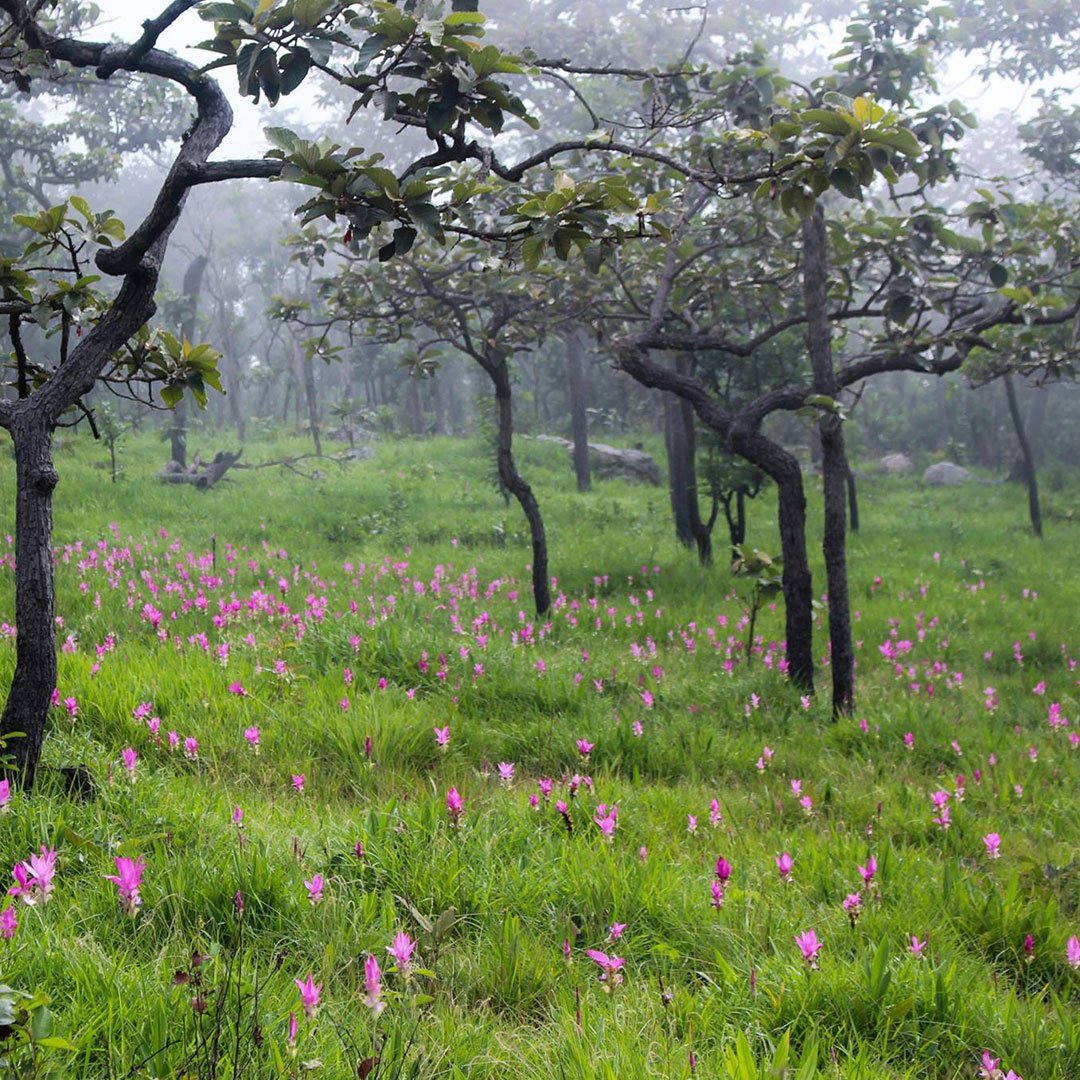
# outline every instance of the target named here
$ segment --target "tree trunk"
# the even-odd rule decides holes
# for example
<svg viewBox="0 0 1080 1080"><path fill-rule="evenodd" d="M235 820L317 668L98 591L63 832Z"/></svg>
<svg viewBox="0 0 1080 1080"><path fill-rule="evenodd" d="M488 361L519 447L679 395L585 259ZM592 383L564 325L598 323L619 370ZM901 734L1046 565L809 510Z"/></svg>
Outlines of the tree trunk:
<svg viewBox="0 0 1080 1080"><path fill-rule="evenodd" d="M685 547L693 546L695 540L687 494L689 483L686 473L686 433L678 398L674 394L664 393L665 442L667 453L670 502L677 540Z"/></svg>
<svg viewBox="0 0 1080 1080"><path fill-rule="evenodd" d="M204 254L193 259L186 271L183 282L183 313L180 324L181 340L194 338L199 296L201 289L203 277L208 261ZM187 463L186 453L187 445L187 394L177 404L172 413L172 424L170 429L171 459L185 467Z"/></svg>
<svg viewBox="0 0 1080 1080"><path fill-rule="evenodd" d="M789 678L796 687L811 693L814 687L813 632L813 586L806 545L806 503L799 461L792 454L757 431L747 431L737 427L731 432L731 446L734 451L761 469L772 478L777 487L779 531L783 563L782 578L786 626L786 650Z"/></svg>
<svg viewBox="0 0 1080 1080"><path fill-rule="evenodd" d="M846 536L847 522L846 489L849 474L841 417L829 410L819 421L824 489L824 519L823 552L826 567L833 710L835 714L850 713L854 703L854 652L852 640L846 561ZM817 393L835 399L837 390L831 347L831 331L827 309L827 238L823 212L818 206L813 216L803 221L802 232L804 255L803 288L807 319L806 340L814 376L814 388Z"/></svg>
<svg viewBox="0 0 1080 1080"><path fill-rule="evenodd" d="M435 417L435 434L440 436L448 434L444 388L445 377L440 370L431 380L431 391Z"/></svg>
<svg viewBox="0 0 1080 1080"><path fill-rule="evenodd" d="M418 380L413 375L408 375L406 385L406 401L407 423L412 434L419 436L424 434L424 420Z"/></svg>
<svg viewBox="0 0 1080 1080"><path fill-rule="evenodd" d="M25 789L33 788L52 694L57 685L57 662L54 615L55 599L52 553L52 495L59 478L51 457L52 432L46 423L32 413L21 418L11 431L15 446L17 491L16 504L16 667L0 723L0 740L6 742L2 752L9 755Z"/></svg>
<svg viewBox="0 0 1080 1080"><path fill-rule="evenodd" d="M849 511L849 526L851 532L858 533L860 524L857 483L855 475L848 462L846 478L847 486L847 495Z"/></svg>
<svg viewBox="0 0 1080 1080"><path fill-rule="evenodd" d="M1023 463L1023 473L1028 493L1029 515L1034 533L1039 538L1043 536L1042 522L1035 461L1020 411L1012 376L1007 373L1003 377L1009 411L1016 434Z"/></svg>
<svg viewBox="0 0 1080 1080"><path fill-rule="evenodd" d="M532 580L537 615L543 615L549 610L551 601L548 574L548 554L545 530L539 505L529 485L517 470L512 453L513 420L510 376L506 360L490 359L484 366L494 385L497 417L497 464L500 481L504 488L512 494L521 507L529 524L533 549Z"/></svg>
<svg viewBox="0 0 1080 1080"><path fill-rule="evenodd" d="M571 435L573 442L573 461L578 493L589 492L591 485L591 474L589 461L587 400L582 355L582 341L580 335L573 335L566 340L567 357L566 361L567 393L571 424Z"/></svg>
<svg viewBox="0 0 1080 1080"><path fill-rule="evenodd" d="M300 362L302 367L304 387L310 428L317 456L322 457L321 436L317 403L317 396L314 372L314 357L301 357Z"/></svg>

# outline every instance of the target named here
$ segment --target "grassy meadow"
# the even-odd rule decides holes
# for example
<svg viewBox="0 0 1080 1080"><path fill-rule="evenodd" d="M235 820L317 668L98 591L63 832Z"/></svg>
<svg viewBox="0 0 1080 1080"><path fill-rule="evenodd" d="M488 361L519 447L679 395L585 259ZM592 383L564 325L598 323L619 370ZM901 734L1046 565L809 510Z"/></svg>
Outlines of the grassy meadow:
<svg viewBox="0 0 1080 1080"><path fill-rule="evenodd" d="M69 438L59 452L56 509L60 675L39 791L12 794L0 819L2 872L47 849L57 851L51 892L3 898L18 924L0 943L0 1075L75 1077L549 1078L553 1080L1007 1077L1066 1080L1080 1075L1080 931L1080 722L1077 687L1080 527L1071 523L1077 488L1047 493L1047 540L1029 537L1021 489L996 483L932 492L915 479L866 476L861 487L862 532L849 543L858 663L858 712L833 723L824 693L804 702L783 677L782 610L763 610L746 652L748 585L720 565L704 570L674 540L665 491L603 481L579 497L564 450L521 439L517 457L546 511L556 605L544 621L531 610L525 520L496 493L480 441L386 442L371 460L305 477L279 468L238 471L210 494L156 482L165 445L148 435L129 442L121 482L110 484L103 447ZM0 676L13 669L13 497L0 523ZM775 503L766 495L751 505L749 543L775 550ZM142 881L124 909L115 883L116 857L142 860ZM250 464L300 450L300 443L253 441L244 452ZM84 762L94 789L68 791L60 767ZM828 687L826 639L819 626L820 689ZM5 454L0 475L13 494L13 462Z"/></svg>

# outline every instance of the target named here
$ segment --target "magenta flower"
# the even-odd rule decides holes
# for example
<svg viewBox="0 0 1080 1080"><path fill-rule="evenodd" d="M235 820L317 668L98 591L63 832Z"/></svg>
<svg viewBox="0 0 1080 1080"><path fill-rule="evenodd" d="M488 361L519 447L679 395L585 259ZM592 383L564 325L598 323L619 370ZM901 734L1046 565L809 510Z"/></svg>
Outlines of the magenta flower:
<svg viewBox="0 0 1080 1080"><path fill-rule="evenodd" d="M296 978L294 981L300 992L305 1017L310 1020L315 1018L323 984L314 984L313 977L310 972L306 982Z"/></svg>
<svg viewBox="0 0 1080 1080"><path fill-rule="evenodd" d="M447 793L446 800L447 811L450 817L451 825L456 826L459 824L464 812L464 800L455 787L450 787Z"/></svg>
<svg viewBox="0 0 1080 1080"><path fill-rule="evenodd" d="M305 784L305 776L302 774L292 774L291 779L293 787L297 794L303 793Z"/></svg>
<svg viewBox="0 0 1080 1080"><path fill-rule="evenodd" d="M244 736L248 743L257 754L260 746L260 729L256 726L251 726L244 729Z"/></svg>
<svg viewBox="0 0 1080 1080"><path fill-rule="evenodd" d="M1075 969L1080 969L1080 939L1074 934L1069 938L1066 948L1066 959L1069 966Z"/></svg>
<svg viewBox="0 0 1080 1080"><path fill-rule="evenodd" d="M623 958L615 956L610 956L600 950L590 949L587 952L588 957L594 961L600 969L599 981L607 982L611 985L619 985L623 980L622 971L625 962Z"/></svg>
<svg viewBox="0 0 1080 1080"><path fill-rule="evenodd" d="M732 868L730 863L722 855L717 859L715 875L721 884L726 884L732 873Z"/></svg>
<svg viewBox="0 0 1080 1080"><path fill-rule="evenodd" d="M617 804L612 804L610 811L605 803L597 804L594 814L594 822L599 828L603 837L609 840L613 837L617 823Z"/></svg>
<svg viewBox="0 0 1080 1080"><path fill-rule="evenodd" d="M381 981L381 971L377 959L374 954L370 954L365 963L365 987L366 993L365 1002L377 1017L385 1008L385 1003L381 999L382 992Z"/></svg>
<svg viewBox="0 0 1080 1080"><path fill-rule="evenodd" d="M781 880L785 881L789 881L793 866L793 857L786 851L777 856L774 860L778 870Z"/></svg>
<svg viewBox="0 0 1080 1080"><path fill-rule="evenodd" d="M709 820L710 826L715 829L723 822L723 817L718 799L713 798L710 803Z"/></svg>
<svg viewBox="0 0 1080 1080"><path fill-rule="evenodd" d="M909 952L916 957L921 957L925 948L928 943L928 938L921 940L914 933L910 938Z"/></svg>
<svg viewBox="0 0 1080 1080"><path fill-rule="evenodd" d="M582 757L587 759L589 755L594 747L594 744L590 743L587 739L581 738L576 741L576 746L579 753Z"/></svg>
<svg viewBox="0 0 1080 1080"><path fill-rule="evenodd" d="M138 754L134 749L129 747L122 750L121 757L123 765L127 772L129 777L133 778L138 758Z"/></svg>
<svg viewBox="0 0 1080 1080"><path fill-rule="evenodd" d="M395 935L391 945L386 948L394 959L398 970L403 975L408 975L411 965L413 953L417 946L417 942L413 940L407 932L402 931Z"/></svg>
<svg viewBox="0 0 1080 1080"><path fill-rule="evenodd" d="M10 782L7 778L0 781L0 813L7 812L11 794Z"/></svg>
<svg viewBox="0 0 1080 1080"><path fill-rule="evenodd" d="M722 882L716 878L713 878L710 883L711 895L712 893L711 905L718 911L723 907L724 899L724 890Z"/></svg>
<svg viewBox="0 0 1080 1080"><path fill-rule="evenodd" d="M40 855L31 855L28 861L14 866L12 870L12 874L17 884L9 889L9 895L21 897L28 906L34 906L40 899L43 904L48 902L52 891L57 852L42 845L40 849Z"/></svg>
<svg viewBox="0 0 1080 1080"><path fill-rule="evenodd" d="M244 811L239 805L235 805L232 812L231 818L233 823L238 829L242 829L244 824Z"/></svg>
<svg viewBox="0 0 1080 1080"><path fill-rule="evenodd" d="M141 905L140 886L145 867L141 855L134 860L124 857L115 857L117 875L107 875L106 879L117 885L119 903L124 913L133 917Z"/></svg>
<svg viewBox="0 0 1080 1080"><path fill-rule="evenodd" d="M446 748L450 740L450 729L448 725L441 727L436 727L433 729L437 746Z"/></svg>
<svg viewBox="0 0 1080 1080"><path fill-rule="evenodd" d="M626 928L627 924L613 922L609 932L609 940L616 941L619 939Z"/></svg>
<svg viewBox="0 0 1080 1080"><path fill-rule="evenodd" d="M1000 850L1001 839L999 834L995 833L990 833L983 837L983 841L986 848L986 852L989 859L998 859L1000 856Z"/></svg>
<svg viewBox="0 0 1080 1080"><path fill-rule="evenodd" d="M190 760L195 761L198 757L198 740L194 737L189 736L184 739L184 752L186 757Z"/></svg>
<svg viewBox="0 0 1080 1080"><path fill-rule="evenodd" d="M500 781L508 785L512 783L514 776L515 767L513 762L499 762L497 767Z"/></svg>
<svg viewBox="0 0 1080 1080"><path fill-rule="evenodd" d="M861 893L857 892L852 894L848 894L842 903L842 908L847 914L853 929L861 912L861 908L862 900Z"/></svg>
<svg viewBox="0 0 1080 1080"><path fill-rule="evenodd" d="M878 868L875 857L871 854L868 859L866 865L857 865L858 871L863 880L865 885L869 886L872 882L875 874Z"/></svg>
<svg viewBox="0 0 1080 1080"><path fill-rule="evenodd" d="M236 681L228 685L228 692L231 694L242 697L247 696L247 692L240 682Z"/></svg>
<svg viewBox="0 0 1080 1080"><path fill-rule="evenodd" d="M814 929L810 929L800 934L795 935L794 939L802 952L803 958L811 969L817 969L817 956L823 945L818 939Z"/></svg>
<svg viewBox="0 0 1080 1080"><path fill-rule="evenodd" d="M308 891L308 896L310 904L315 906L322 902L323 897L324 879L320 874L316 873L311 880L305 880L304 884Z"/></svg>
<svg viewBox="0 0 1080 1080"><path fill-rule="evenodd" d="M0 936L5 940L9 940L13 938L18 926L18 922L14 908L13 906L4 909L0 914Z"/></svg>

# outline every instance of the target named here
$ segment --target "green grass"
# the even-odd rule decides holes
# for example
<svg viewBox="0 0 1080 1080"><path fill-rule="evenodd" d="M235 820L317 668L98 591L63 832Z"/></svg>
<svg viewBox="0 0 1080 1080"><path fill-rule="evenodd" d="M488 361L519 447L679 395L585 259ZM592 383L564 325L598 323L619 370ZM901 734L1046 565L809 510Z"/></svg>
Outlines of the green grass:
<svg viewBox="0 0 1080 1080"><path fill-rule="evenodd" d="M665 492L606 482L578 497L564 450L523 439L516 454L546 513L559 601L545 628L530 610L524 519L492 489L481 445L447 440L385 444L374 460L309 478L275 469L241 472L209 495L155 482L162 444L144 436L127 448L122 482L109 484L102 449L80 438L59 449L56 527L62 652L59 695L77 699L77 716L53 710L40 791L14 797L0 824L4 871L46 843L59 851L54 893L46 906L18 904L16 937L0 943L0 984L49 996L53 1034L74 1046L14 1050L7 1074L76 1077L356 1076L361 1061L377 1057L373 1077L730 1078L811 1077L971 1078L985 1048L1028 1080L1080 1076L1080 973L1066 963L1065 941L1080 930L1078 791L1076 632L1080 535L1068 522L1075 489L1051 496L1045 542L1029 538L1017 489L991 485L935 493L911 480L867 478L862 489L863 532L849 542L860 695L856 716L831 723L823 694L805 709L779 672L782 611L759 618L760 651L748 668L741 651L747 585L674 545ZM403 929L419 940L416 974L383 974L387 1008L376 1018L365 1003L364 964ZM117 854L146 860L140 913L125 917L106 877ZM301 1013L295 977L324 983L317 1018L300 1020L295 1054L286 1043L289 1012ZM853 928L841 906L871 852L880 866ZM749 542L775 549L774 503L764 497L752 506ZM65 794L56 766L85 762L97 785L90 800ZM932 791L955 792L958 772L967 780L947 831L933 824ZM626 958L622 985L601 984L587 948ZM817 971L804 965L793 935L812 927L825 944ZM891 632L912 644L901 677L878 650ZM717 855L735 868L720 911L709 905ZM575 772L592 776L570 803L571 831L554 807ZM608 843L592 820L595 805L618 803L618 827ZM298 448L284 439L249 445L252 464ZM13 574L6 564L0 582L0 619L13 620ZM167 750L167 732L198 738L198 760ZM450 785L465 797L463 822L452 828L444 803ZM132 710L142 701L161 719L161 747ZM541 776L555 779L551 803L528 804ZM791 882L781 883L773 859L784 850L795 856ZM324 902L311 906L304 880L324 876ZM1057 733L1046 722L1051 701L1073 722ZM11 676L12 638L0 641L0 676ZM1001 834L1001 859L987 860L982 836ZM133 781L119 762L128 745L140 754ZM796 778L814 805L805 813L790 787ZM438 749L432 728L450 725L450 747ZM930 939L922 958L909 953L910 935ZM242 735L254 723L262 734L257 755ZM497 762L515 763L513 783L499 782ZM579 737L596 744L587 763L575 749ZM606 940L613 921L628 924L617 944ZM160 641L144 604L162 612ZM708 823L714 797L724 821ZM230 816L243 808L242 839Z"/></svg>

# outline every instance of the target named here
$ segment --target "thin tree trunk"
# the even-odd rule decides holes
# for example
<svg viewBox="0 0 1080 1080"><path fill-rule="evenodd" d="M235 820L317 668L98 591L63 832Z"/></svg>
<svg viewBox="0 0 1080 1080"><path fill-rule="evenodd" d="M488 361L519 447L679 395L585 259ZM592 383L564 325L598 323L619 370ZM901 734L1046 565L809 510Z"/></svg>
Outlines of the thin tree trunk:
<svg viewBox="0 0 1080 1080"><path fill-rule="evenodd" d="M1003 377L1009 411L1016 434L1022 459L1024 478L1028 493L1029 515L1034 533L1040 539L1043 534L1042 521L1035 461L1022 418L1017 399L1014 383L1011 375L1007 373Z"/></svg>
<svg viewBox="0 0 1080 1080"><path fill-rule="evenodd" d="M17 566L15 608L17 630L15 671L0 722L0 740L4 741L3 754L8 754L25 790L33 788L53 690L57 685L57 659L55 637L55 598L52 553L52 495L59 478L51 457L52 435L48 425L32 414L21 419L11 432L15 447L17 492L15 537Z"/></svg>
<svg viewBox="0 0 1080 1080"><path fill-rule="evenodd" d="M317 456L322 456L321 435L318 411L316 384L314 374L314 357L301 357L300 361L303 371L303 377L309 424Z"/></svg>
<svg viewBox="0 0 1080 1080"><path fill-rule="evenodd" d="M183 285L184 309L180 327L182 339L191 340L194 335L199 296L203 277L208 261L206 255L199 255L191 261L184 276ZM186 393L172 411L170 432L171 458L180 465L186 467L188 407Z"/></svg>
<svg viewBox="0 0 1080 1080"><path fill-rule="evenodd" d="M785 605L786 651L789 677L795 687L811 693L814 687L813 632L813 597L812 578L806 546L806 503L799 461L792 454L757 431L747 431L735 426L731 433L731 446L734 451L764 471L776 484L778 496L778 518L782 560L782 585Z"/></svg>
<svg viewBox="0 0 1080 1080"><path fill-rule="evenodd" d="M834 412L828 412L819 421L824 489L824 519L823 552L826 567L833 711L837 714L850 713L854 704L854 652L852 638L846 560L846 537L847 521L846 490L849 474L841 417ZM818 206L813 216L803 222L802 231L804 255L803 288L807 320L806 338L817 393L835 399L837 390L831 347L831 329L827 313L827 238L823 212Z"/></svg>
<svg viewBox="0 0 1080 1080"><path fill-rule="evenodd" d="M858 533L860 524L857 483L855 475L848 462L846 477L850 532Z"/></svg>
<svg viewBox="0 0 1080 1080"><path fill-rule="evenodd" d="M551 601L548 574L548 555L545 529L539 505L529 485L518 471L512 454L513 420L510 376L506 361L491 359L484 366L494 385L497 417L497 462L499 477L503 487L513 495L521 507L529 524L533 549L532 580L537 615L543 615L549 610Z"/></svg>
<svg viewBox="0 0 1080 1080"><path fill-rule="evenodd" d="M445 377L440 370L431 380L431 389L435 418L435 435L448 435L444 394Z"/></svg>
<svg viewBox="0 0 1080 1080"><path fill-rule="evenodd" d="M409 374L406 385L406 409L409 427L412 434L418 436L424 434L424 426L423 413L418 380Z"/></svg>
<svg viewBox="0 0 1080 1080"><path fill-rule="evenodd" d="M571 432L573 443L573 461L578 493L589 492L591 485L591 474L588 449L588 425L587 402L582 354L582 341L580 335L572 335L565 342L567 352L566 359L567 393L571 423Z"/></svg>
<svg viewBox="0 0 1080 1080"><path fill-rule="evenodd" d="M693 546L695 539L688 499L689 480L686 474L686 433L679 399L673 394L665 393L664 400L665 439L668 463L669 495L677 540L685 547Z"/></svg>

